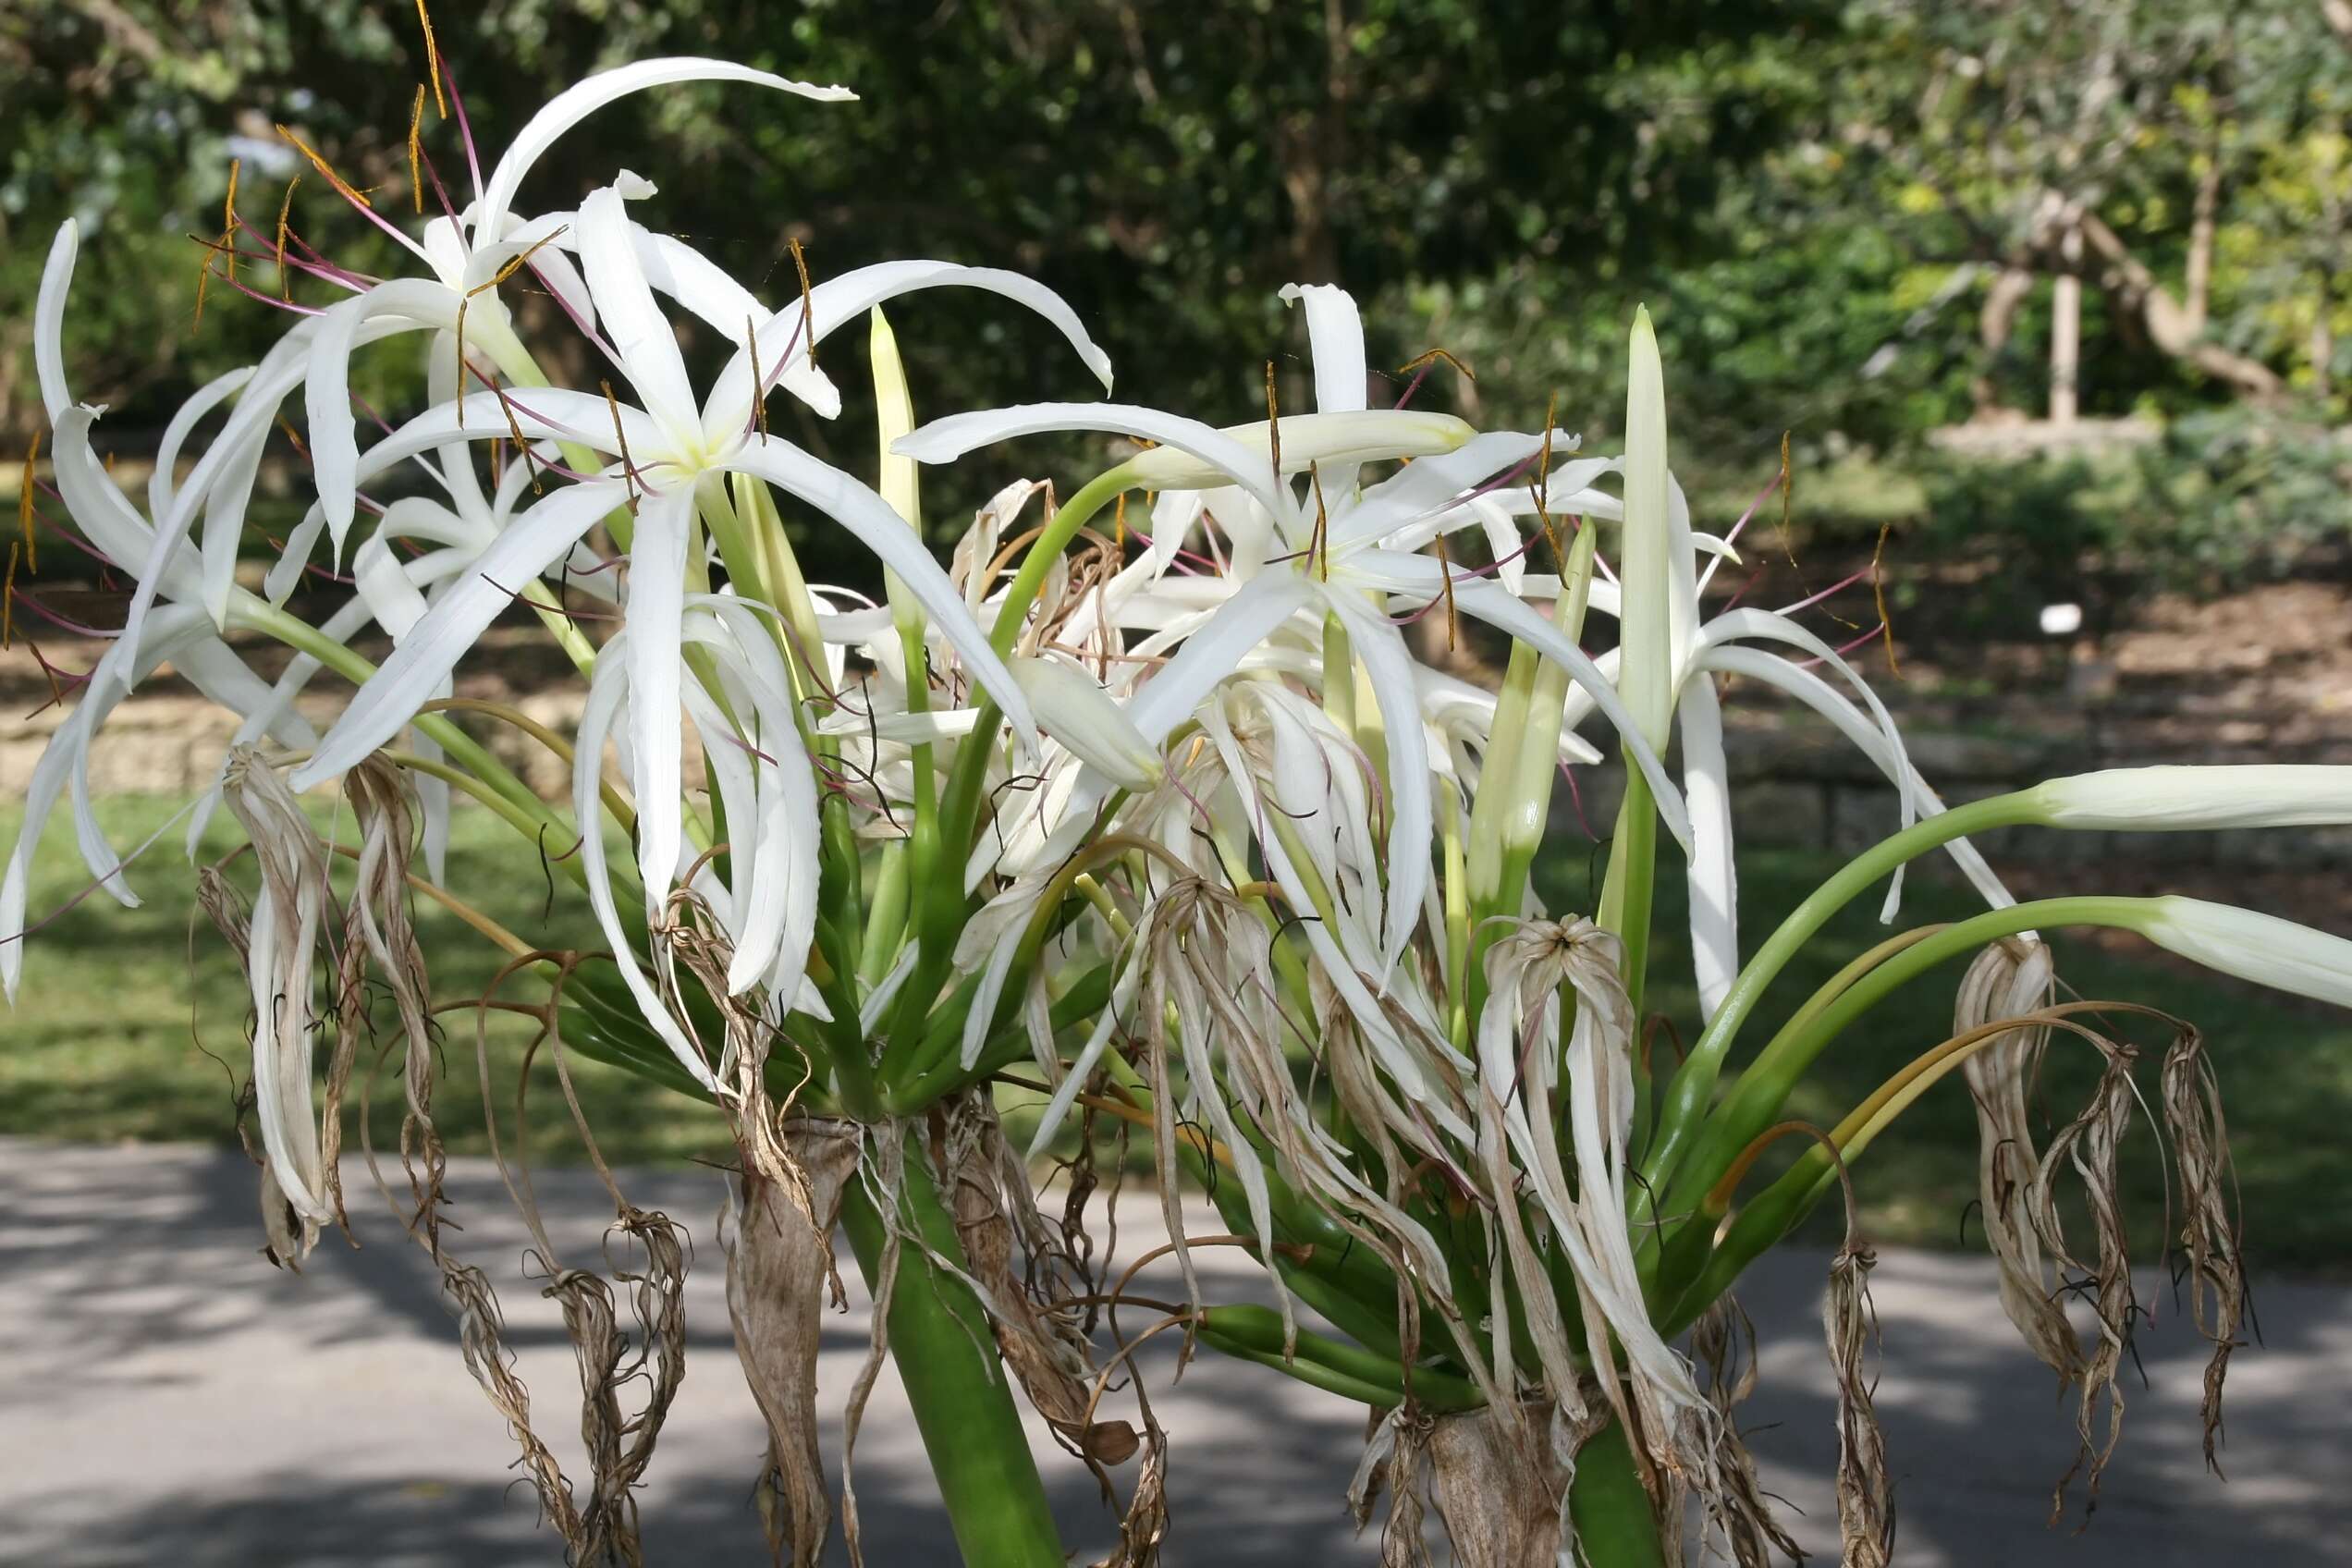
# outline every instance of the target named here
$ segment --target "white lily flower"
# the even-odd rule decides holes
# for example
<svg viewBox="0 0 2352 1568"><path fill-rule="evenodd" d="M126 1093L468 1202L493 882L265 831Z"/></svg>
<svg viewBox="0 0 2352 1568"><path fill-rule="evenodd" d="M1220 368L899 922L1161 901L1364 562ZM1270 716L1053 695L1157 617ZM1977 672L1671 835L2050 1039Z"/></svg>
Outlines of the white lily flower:
<svg viewBox="0 0 2352 1568"><path fill-rule="evenodd" d="M627 507L636 511L626 596L631 651L632 763L640 815L639 858L648 900L658 901L675 875L681 845L679 791L681 766L676 658L699 486L728 472L747 472L804 500L850 530L900 578L1025 740L1035 736L1024 698L939 565L889 505L853 477L748 425L707 428L693 399L676 337L655 301L623 202L652 189L630 175L583 202L579 224L587 286L641 407L543 387L523 394L479 393L426 413L369 449L357 472L361 480L417 453L458 441L504 438L519 428L526 438L563 437L623 459L590 479L552 491L516 521L431 609L362 691L294 781L302 788L337 773L395 735L521 586L560 561L598 521Z"/></svg>
<svg viewBox="0 0 2352 1568"><path fill-rule="evenodd" d="M2168 950L2212 969L2280 990L2340 1006L2352 1007L2352 941L2266 913L2181 896L2166 896L2145 900L2146 912L2135 924L2141 935Z"/></svg>
<svg viewBox="0 0 2352 1568"><path fill-rule="evenodd" d="M1548 447L1573 447L1573 436L1498 433L1475 436L1351 497L1325 496L1319 522L1270 462L1228 432L1156 410L1122 405L1047 404L949 417L899 442L897 450L928 463L948 460L986 443L1051 430L1101 431L1150 439L1217 469L1224 480L1265 508L1294 556L1268 564L1184 637L1182 647L1142 687L1127 713L1146 741L1157 744L1190 717L1252 650L1301 616L1307 618L1301 634L1319 636L1322 615L1340 619L1367 673L1388 737L1392 808L1383 965L1391 967L1421 917L1433 832L1428 758L1411 655L1399 626L1378 606L1390 597L1426 606L1449 598L1455 608L1526 643L1560 666L1632 740L1632 754L1649 778L1670 832L1686 844L1689 831L1680 795L1609 680L1550 620L1494 583L1452 573L1433 559L1383 544L1391 533L1456 507L1465 491L1537 458ZM1073 823L1103 797L1081 789L1064 823ZM1396 453L1357 445L1348 450L1365 460Z"/></svg>
<svg viewBox="0 0 2352 1568"><path fill-rule="evenodd" d="M2033 790L2048 825L2070 828L2134 831L2324 826L2352 824L2352 766L2238 765L2235 766L2174 766L2109 769L2044 781Z"/></svg>
<svg viewBox="0 0 2352 1568"><path fill-rule="evenodd" d="M549 101L526 123L484 182L476 170L477 199L456 216L432 219L422 240L411 239L386 219L378 225L433 271L430 278L388 280L332 307L320 317L307 357L306 406L312 459L329 527L337 544L350 522L358 447L348 383L349 357L360 336L431 329L454 333L463 310L467 337L509 372L522 361L508 313L489 284L506 264L562 227L560 220L527 225L509 235L511 205L530 170L563 134L596 110L631 93L659 86L701 80L748 82L818 102L851 102L855 95L840 86L818 87L725 60L676 57L643 61L589 76ZM566 308L583 313L585 291L568 263L543 251L533 262ZM723 330L732 334L746 318L735 317Z"/></svg>

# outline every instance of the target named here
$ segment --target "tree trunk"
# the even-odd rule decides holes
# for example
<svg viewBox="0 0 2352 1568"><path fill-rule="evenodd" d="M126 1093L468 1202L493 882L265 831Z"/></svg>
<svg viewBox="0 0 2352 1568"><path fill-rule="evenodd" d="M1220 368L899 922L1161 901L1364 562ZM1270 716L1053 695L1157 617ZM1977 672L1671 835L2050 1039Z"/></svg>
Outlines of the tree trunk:
<svg viewBox="0 0 2352 1568"><path fill-rule="evenodd" d="M2027 267L2004 266L1989 289L1979 313L1979 338L1983 352L1981 368L1971 387L1976 417L1982 421L1995 417L2002 410L1993 368L2014 333L2016 318L2036 280L2036 274Z"/></svg>
<svg viewBox="0 0 2352 1568"><path fill-rule="evenodd" d="M2283 380L2265 364L2234 352L2204 337L2200 325L2192 325L2190 312L2157 282L2147 267L2130 253L2118 235L2094 214L2084 214L2077 229L2085 244L2107 265L2100 282L2114 311L2136 321L2158 350L2187 362L2250 398L2275 398L2284 389Z"/></svg>
<svg viewBox="0 0 2352 1568"><path fill-rule="evenodd" d="M2070 227L2061 243L2061 254L2071 266L2054 279L2050 370L2049 421L2053 426L2065 427L2076 422L2079 410L2078 384L2080 354L2081 282L2078 272L2070 269L2079 263L2083 245L2079 227Z"/></svg>
<svg viewBox="0 0 2352 1568"><path fill-rule="evenodd" d="M2217 137L2207 153L2195 197L2185 279L2185 313L2189 330L2201 334L2208 322L2222 171Z"/></svg>

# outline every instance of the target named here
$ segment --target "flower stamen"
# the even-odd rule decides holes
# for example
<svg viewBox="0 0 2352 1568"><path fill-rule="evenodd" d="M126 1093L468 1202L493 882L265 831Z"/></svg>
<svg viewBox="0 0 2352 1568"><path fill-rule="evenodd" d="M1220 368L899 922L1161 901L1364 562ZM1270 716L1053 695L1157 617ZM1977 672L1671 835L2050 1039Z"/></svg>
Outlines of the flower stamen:
<svg viewBox="0 0 2352 1568"><path fill-rule="evenodd" d="M629 496L628 506L632 517L637 513L640 497L640 486L633 459L629 451L618 400L608 379L600 379L599 383L608 408L620 453L624 478Z"/></svg>
<svg viewBox="0 0 2352 1568"><path fill-rule="evenodd" d="M445 121L448 116L447 105L441 88L441 63L435 37L425 0L416 0L416 6L424 36L428 73L432 80L438 116ZM422 89L420 89L419 106L421 112L422 105Z"/></svg>
<svg viewBox="0 0 2352 1568"><path fill-rule="evenodd" d="M424 84L419 84L415 94L407 141L407 150L414 208L419 216L423 213L423 184L422 174L421 126L426 93Z"/></svg>
<svg viewBox="0 0 2352 1568"><path fill-rule="evenodd" d="M299 173L290 178L282 200L276 230L276 263L280 284L280 299L290 303L290 274L288 263L287 246L288 238L291 202L300 177Z"/></svg>
<svg viewBox="0 0 2352 1568"><path fill-rule="evenodd" d="M34 521L35 470L43 432L36 427L23 462L18 504L19 529L29 570L37 570L37 547Z"/></svg>

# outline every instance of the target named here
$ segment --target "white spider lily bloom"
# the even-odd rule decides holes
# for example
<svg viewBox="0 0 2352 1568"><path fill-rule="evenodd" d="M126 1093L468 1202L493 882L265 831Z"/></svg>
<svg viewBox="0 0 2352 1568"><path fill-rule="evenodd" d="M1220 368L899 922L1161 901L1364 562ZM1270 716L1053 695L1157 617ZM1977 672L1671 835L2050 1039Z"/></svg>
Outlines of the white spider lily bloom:
<svg viewBox="0 0 2352 1568"><path fill-rule="evenodd" d="M2266 913L2181 896L2166 896L2142 901L2145 911L2134 924L2142 936L2168 950L2212 969L2283 991L2342 1006L2352 1006L2352 941Z"/></svg>
<svg viewBox="0 0 2352 1568"><path fill-rule="evenodd" d="M489 284L502 267L561 227L561 220L524 225L510 234L511 205L528 172L563 134L596 110L631 92L699 80L748 82L823 103L851 101L855 95L840 86L819 87L721 59L673 57L643 61L590 76L548 101L523 127L484 181L476 169L476 200L454 218L445 215L428 222L423 240L413 239L381 216L377 225L432 270L432 277L393 279L367 288L316 318L315 339L308 349L305 396L312 459L329 528L338 545L353 516L353 481L358 453L349 386L349 360L361 335L423 330L455 331L463 309L466 337L510 375L527 364L527 355L514 336L507 309ZM568 261L542 250L531 263L569 312L585 316L587 292ZM731 334L743 325L740 316L724 329Z"/></svg>
<svg viewBox="0 0 2352 1568"><path fill-rule="evenodd" d="M338 773L398 733L521 586L564 559L596 521L627 507L635 512L625 598L631 662L630 753L639 818L639 862L649 906L656 908L674 879L682 850L680 789L682 767L678 652L689 568L688 550L704 486L732 472L750 474L805 501L851 531L897 575L1033 750L1035 734L1024 698L947 575L896 510L862 483L785 442L747 427L706 430L695 403L675 333L655 300L623 203L652 187L628 174L582 203L579 227L586 282L638 404L623 405L546 387L518 394L479 393L427 412L369 449L357 472L361 480L421 452L460 441L504 438L519 426L527 439L556 437L579 442L622 460L592 478L552 491L514 521L431 608L359 694L294 782L303 788Z"/></svg>
<svg viewBox="0 0 2352 1568"><path fill-rule="evenodd" d="M1041 732L1111 781L1130 790L1151 788L1162 772L1161 754L1133 726L1117 700L1091 677L1062 660L1051 657L1021 657L1012 661L1012 674L1028 699Z"/></svg>
<svg viewBox="0 0 2352 1568"><path fill-rule="evenodd" d="M1388 737L1392 799L1382 965L1392 968L1420 917L1434 834L1427 746L1412 655L1400 628L1379 606L1390 596L1426 606L1440 599L1524 642L1561 666L1626 735L1677 841L1689 841L1681 797L1612 686L1572 641L1523 601L1481 578L1453 575L1433 559L1381 545L1396 530L1456 507L1464 492L1535 460L1550 445L1573 446L1573 437L1510 433L1477 435L1352 496L1325 496L1318 519L1269 461L1228 433L1165 412L1124 405L1042 404L954 416L930 423L897 444L896 450L927 463L949 460L982 444L1049 431L1101 431L1150 439L1219 470L1224 481L1266 508L1292 556L1268 564L1185 636L1181 648L1142 685L1126 711L1146 743L1162 743L1259 645L1280 631L1318 638L1324 615L1339 619L1367 675ZM1066 837L1103 796L1099 787L1079 789L1060 834Z"/></svg>
<svg viewBox="0 0 2352 1568"><path fill-rule="evenodd" d="M2047 780L2032 790L2047 825L2070 828L2129 831L2323 826L2352 823L2352 766L2246 765L2242 766L2174 766L2110 769Z"/></svg>

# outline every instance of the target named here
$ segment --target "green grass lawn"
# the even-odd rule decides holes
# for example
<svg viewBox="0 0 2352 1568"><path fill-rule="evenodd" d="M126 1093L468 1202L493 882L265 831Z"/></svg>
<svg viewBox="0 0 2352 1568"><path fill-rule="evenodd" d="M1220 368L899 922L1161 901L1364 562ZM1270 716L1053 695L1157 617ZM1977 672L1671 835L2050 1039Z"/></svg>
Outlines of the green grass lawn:
<svg viewBox="0 0 2352 1568"><path fill-rule="evenodd" d="M232 954L191 910L192 877L174 827L131 870L144 907L127 911L103 896L87 899L32 937L18 1003L0 1020L0 1131L83 1140L233 1139L231 1070L242 1075L244 994ZM2337 1198L2352 1190L2352 1017L2225 982L2160 956L2061 937L2061 974L2085 996L2147 1002L2202 1024L2222 1080L2240 1175L2249 1254L2260 1263L2308 1272L2352 1266L2352 1213ZM1880 1241L1956 1245L1977 1185L1975 1116L1956 1075L1930 1093L1855 1167L1868 1232ZM554 899L535 855L487 813L460 809L454 821L451 885L525 940L554 946L594 944L576 897ZM1794 1106L1795 1114L1828 1126L1904 1062L1948 1035L1954 969L1919 981L1830 1050ZM575 1057L575 1077L607 1158L629 1163L729 1157L732 1146L708 1108ZM1822 855L1767 851L1743 858L1743 929L1751 946L1833 865ZM454 1152L484 1150L472 1011L450 1013L439 1122ZM1768 1024L1880 935L1874 897L1857 902L1776 988L1758 1018ZM445 1000L476 994L497 965L486 944L438 906L420 901L419 921ZM1678 876L1662 879L1650 1006L1692 1020ZM2157 1143L2139 1126L2124 1145L2140 1256L2154 1256L2163 1211ZM86 882L62 821L47 840L30 905L37 916L76 894ZM2054 1121L2073 1114L2097 1077L2089 1049L2053 1047L2040 1098ZM578 1157L550 1074L536 1073L530 1109L533 1158ZM1589 846L1563 839L1541 876L1552 909L1588 908ZM102 802L101 815L119 845L134 844L169 819L177 803L131 799ZM525 1027L502 1015L489 1028L493 1081L507 1127ZM1968 891L1928 875L1914 877L1905 922L1954 918L1970 911ZM379 1087L379 1135L393 1132L398 1089ZM212 855L239 842L226 818L207 834ZM0 807L0 841L13 841L17 812ZM2141 1082L2153 1096L2157 1050L2151 1047Z"/></svg>

